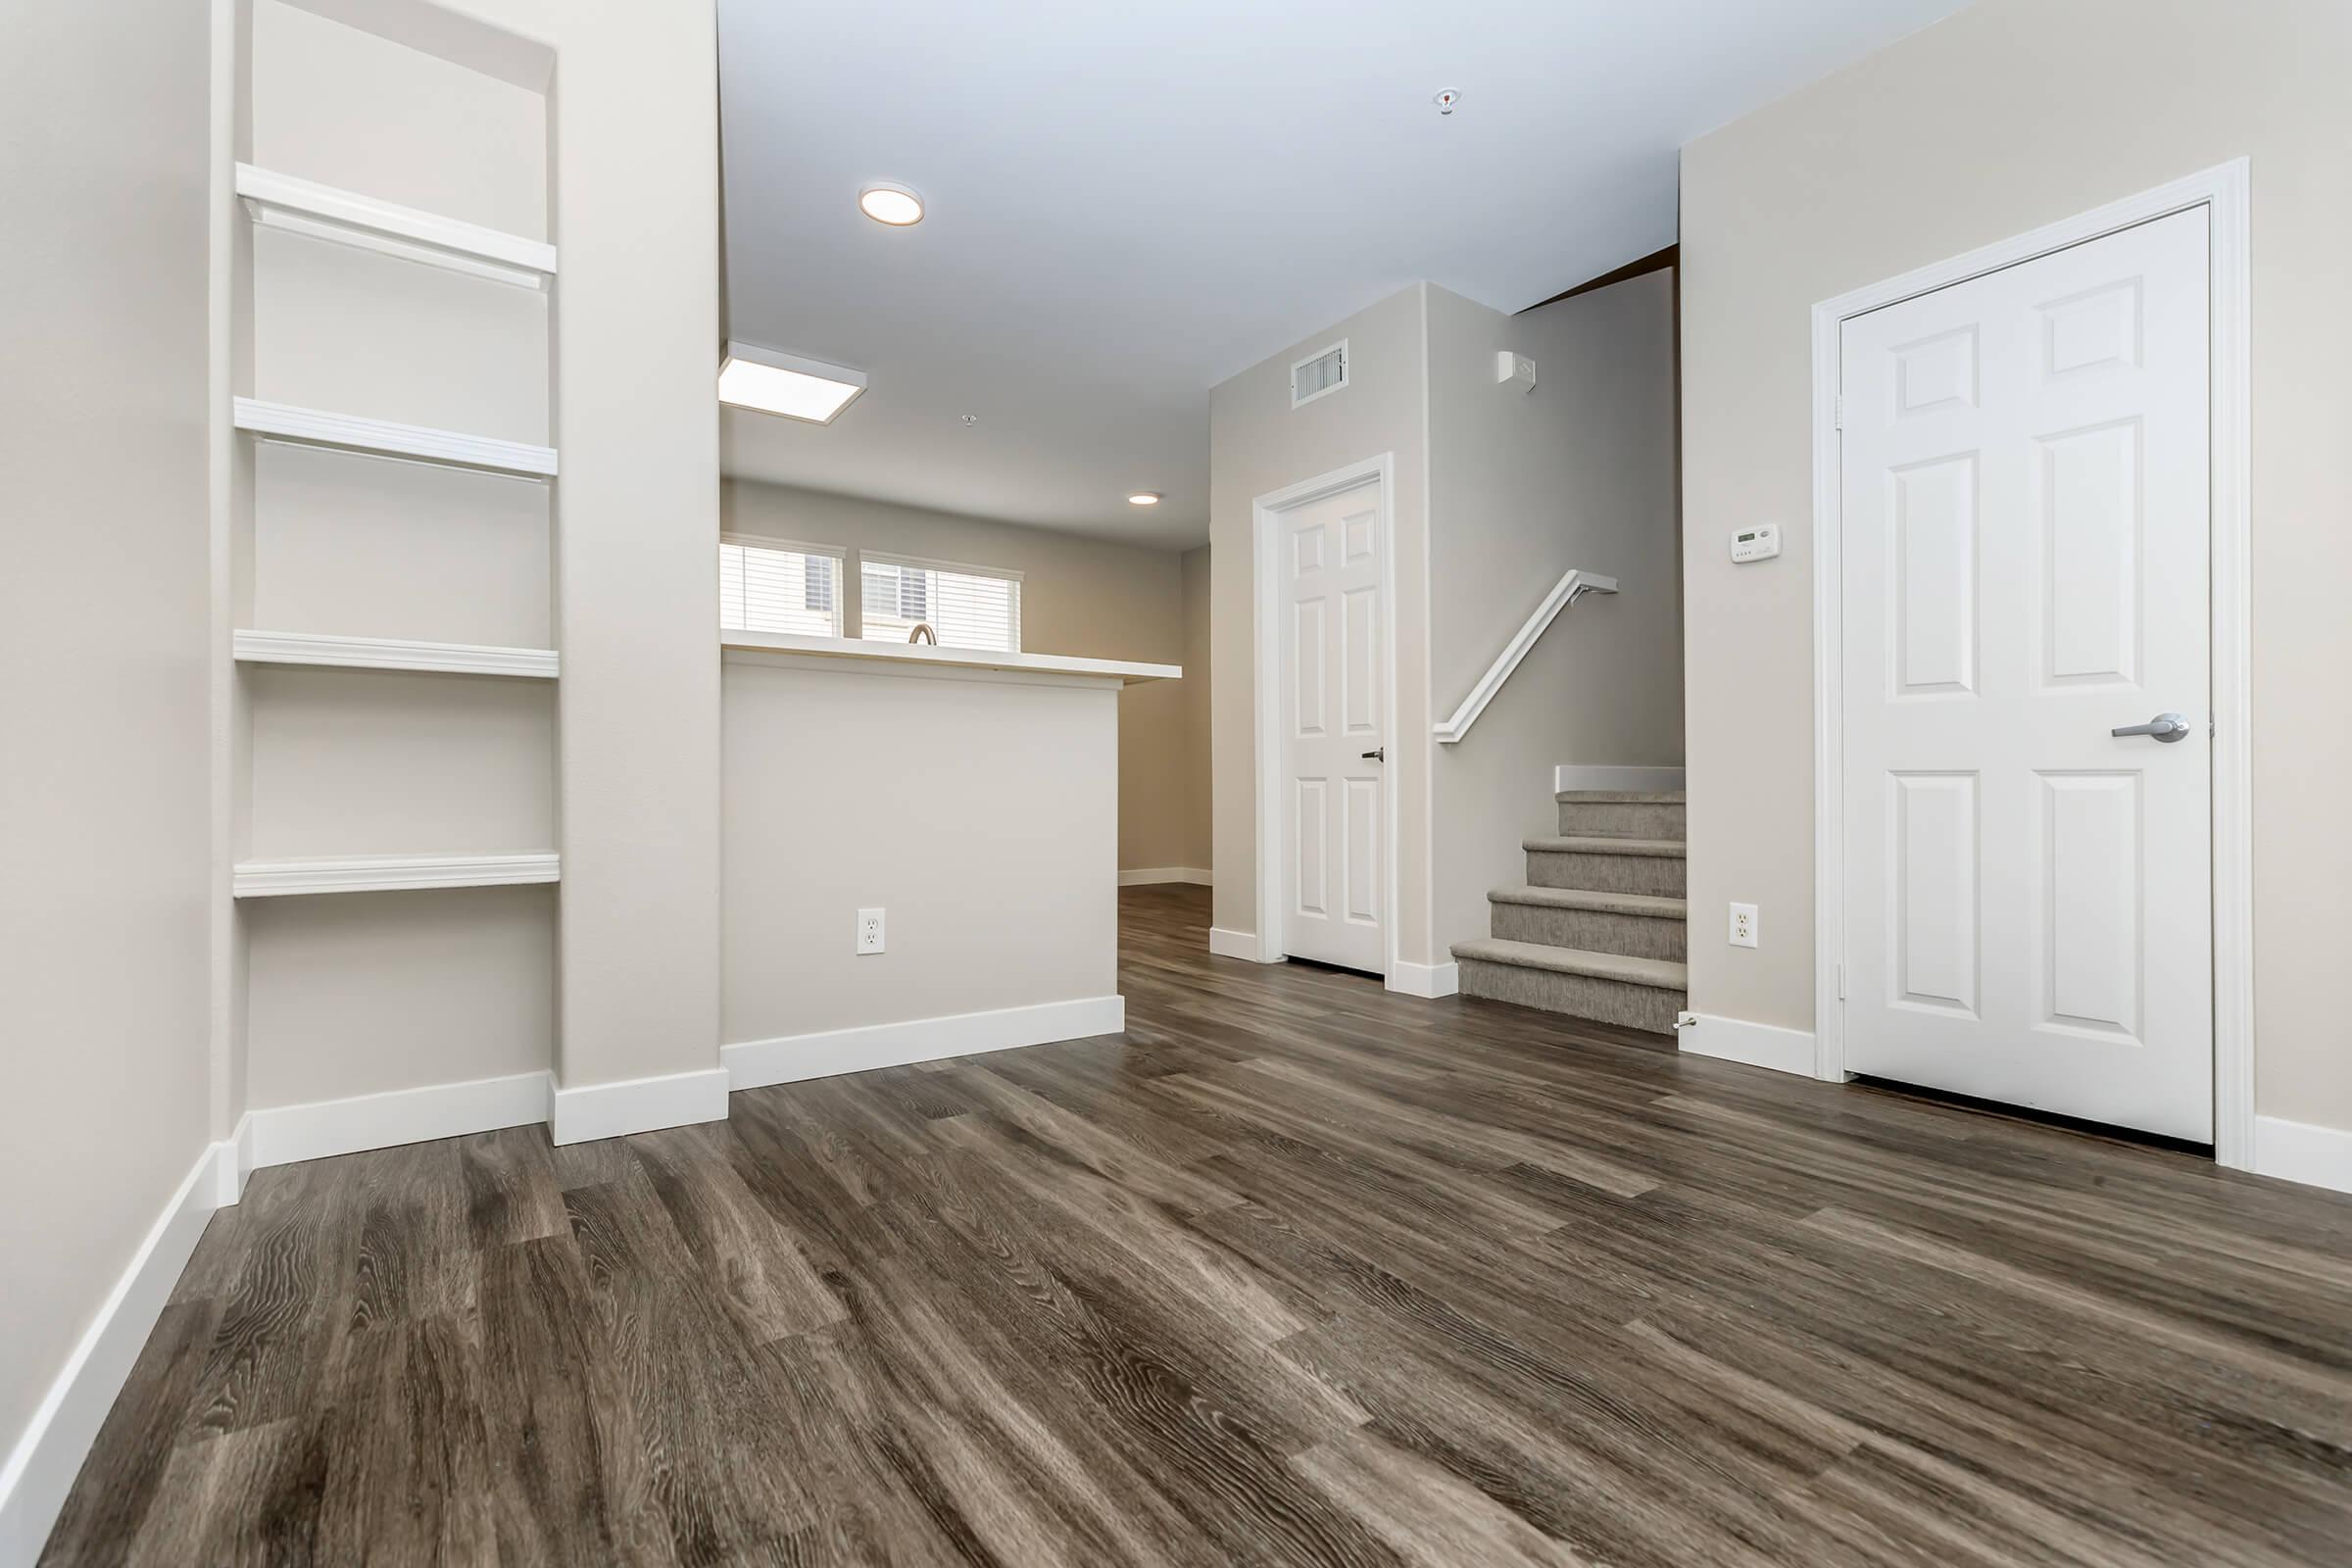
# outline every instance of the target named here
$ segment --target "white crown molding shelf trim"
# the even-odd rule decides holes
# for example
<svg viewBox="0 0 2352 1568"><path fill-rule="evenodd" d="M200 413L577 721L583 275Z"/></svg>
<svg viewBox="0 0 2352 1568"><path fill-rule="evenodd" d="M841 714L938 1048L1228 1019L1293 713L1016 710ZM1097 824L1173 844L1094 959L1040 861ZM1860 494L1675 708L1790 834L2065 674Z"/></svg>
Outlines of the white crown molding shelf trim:
<svg viewBox="0 0 2352 1568"><path fill-rule="evenodd" d="M560 655L552 649L452 644L242 629L233 632L235 660L246 662L546 679L557 679L560 671Z"/></svg>
<svg viewBox="0 0 2352 1568"><path fill-rule="evenodd" d="M1121 1033L1125 1027L1124 997L1112 995L736 1043L721 1047L721 1058L735 1090L740 1090L1061 1041Z"/></svg>
<svg viewBox="0 0 2352 1568"><path fill-rule="evenodd" d="M1683 767L1560 764L1555 766L1554 792L1581 791L1613 791L1635 793L1668 793L1686 790L1687 771Z"/></svg>
<svg viewBox="0 0 2352 1568"><path fill-rule="evenodd" d="M554 448L239 397L233 400L235 427L258 437L405 459L436 465L539 478L553 478L558 472L558 455Z"/></svg>
<svg viewBox="0 0 2352 1568"><path fill-rule="evenodd" d="M546 287L558 270L558 249L550 244L241 163L235 168L236 192L258 223L471 275L535 289Z"/></svg>
<svg viewBox="0 0 2352 1568"><path fill-rule="evenodd" d="M1181 665L936 645L924 645L723 628L718 636L723 654L730 656L808 656L814 660L844 661L843 668L893 669L906 673L924 673L934 670L986 671L1017 676L1056 676L1115 679L1122 684L1182 679Z"/></svg>
<svg viewBox="0 0 2352 1568"><path fill-rule="evenodd" d="M552 1098L551 1133L554 1144L565 1145L726 1119L728 1115L729 1073L723 1066L682 1073L567 1088L557 1087Z"/></svg>
<svg viewBox="0 0 2352 1568"><path fill-rule="evenodd" d="M1174 884L1208 886L1213 885L1212 873L1208 869L1190 867L1149 867L1143 868L1122 869L1117 873L1119 886Z"/></svg>
<svg viewBox="0 0 2352 1568"><path fill-rule="evenodd" d="M1208 934L1208 950L1212 956L1260 962L1280 961L1284 956L1279 953L1266 956L1258 934L1212 927Z"/></svg>
<svg viewBox="0 0 2352 1568"><path fill-rule="evenodd" d="M1678 1029L1677 1040L1679 1052L1807 1077L1814 1076L1816 1044L1814 1033L1706 1014L1691 1014L1694 1021Z"/></svg>
<svg viewBox="0 0 2352 1568"><path fill-rule="evenodd" d="M550 1075L543 1070L510 1076L395 1090L338 1100L251 1110L241 1120L233 1143L241 1177L261 1168L544 1122L550 1115Z"/></svg>
<svg viewBox="0 0 2352 1568"><path fill-rule="evenodd" d="M560 880L560 857L554 852L505 856L381 857L240 860L235 866L234 895L241 898L551 883Z"/></svg>
<svg viewBox="0 0 2352 1568"><path fill-rule="evenodd" d="M2352 1195L2352 1132L2275 1117L2257 1115L2254 1122L2252 1169L2259 1174Z"/></svg>
<svg viewBox="0 0 2352 1568"><path fill-rule="evenodd" d="M208 1144L134 1252L0 1466L0 1563L30 1564L37 1558L88 1451L168 1301L210 1218L234 1185L234 1145Z"/></svg>
<svg viewBox="0 0 2352 1568"><path fill-rule="evenodd" d="M1398 959L1385 985L1391 991L1419 998L1438 999L1457 994L1459 989L1458 963L1450 961L1431 966Z"/></svg>

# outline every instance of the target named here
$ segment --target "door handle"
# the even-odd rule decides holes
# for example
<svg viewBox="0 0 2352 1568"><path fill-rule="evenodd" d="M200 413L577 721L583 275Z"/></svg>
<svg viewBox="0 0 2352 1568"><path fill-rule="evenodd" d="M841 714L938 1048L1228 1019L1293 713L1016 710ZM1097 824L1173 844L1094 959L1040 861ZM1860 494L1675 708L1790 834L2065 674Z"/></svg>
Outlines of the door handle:
<svg viewBox="0 0 2352 1568"><path fill-rule="evenodd" d="M2187 736L2190 725L2179 712L2162 712L2146 723L2111 729L2110 734L2115 737L2149 737L2161 743L2176 743Z"/></svg>
<svg viewBox="0 0 2352 1568"><path fill-rule="evenodd" d="M1385 745L1380 748L1360 754L1361 759L1385 762Z"/></svg>

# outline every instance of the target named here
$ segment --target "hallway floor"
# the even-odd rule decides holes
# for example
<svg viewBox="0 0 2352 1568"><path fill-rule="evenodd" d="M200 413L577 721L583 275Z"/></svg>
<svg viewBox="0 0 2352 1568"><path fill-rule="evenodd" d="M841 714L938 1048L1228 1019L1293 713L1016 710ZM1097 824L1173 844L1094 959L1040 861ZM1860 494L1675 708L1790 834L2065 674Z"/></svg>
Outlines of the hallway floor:
<svg viewBox="0 0 2352 1568"><path fill-rule="evenodd" d="M555 1150L537 1127L266 1170L213 1223L74 1488L44 1563L1052 1563L1793 1564L2304 1564L2344 1561L2352 1540L2352 1200L2220 1171L2196 1157L1674 1054L1653 1041L1485 1002L1408 1000L1343 973L1208 958L1206 889L1151 886L1121 892L1128 1034L742 1093L725 1123Z"/></svg>

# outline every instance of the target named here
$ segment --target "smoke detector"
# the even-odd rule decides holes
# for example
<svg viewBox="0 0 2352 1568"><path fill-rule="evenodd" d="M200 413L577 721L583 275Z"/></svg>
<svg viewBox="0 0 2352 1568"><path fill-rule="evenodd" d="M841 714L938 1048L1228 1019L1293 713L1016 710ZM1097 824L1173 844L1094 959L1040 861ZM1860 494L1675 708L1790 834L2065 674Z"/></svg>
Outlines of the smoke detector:
<svg viewBox="0 0 2352 1568"><path fill-rule="evenodd" d="M1460 101L1460 94L1456 89L1441 89L1432 99L1442 116L1450 116Z"/></svg>

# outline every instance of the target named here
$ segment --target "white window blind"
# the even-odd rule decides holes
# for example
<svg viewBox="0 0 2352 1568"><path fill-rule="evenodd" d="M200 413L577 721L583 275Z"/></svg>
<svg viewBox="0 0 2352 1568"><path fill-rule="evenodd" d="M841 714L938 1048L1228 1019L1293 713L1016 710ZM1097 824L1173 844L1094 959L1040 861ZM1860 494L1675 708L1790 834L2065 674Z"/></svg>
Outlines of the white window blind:
<svg viewBox="0 0 2352 1568"><path fill-rule="evenodd" d="M860 582L862 633L864 640L906 642L917 623L929 623L940 645L1006 652L1020 651L1020 575L1016 572L867 555L861 557Z"/></svg>
<svg viewBox="0 0 2352 1568"><path fill-rule="evenodd" d="M844 556L808 547L757 544L729 538L719 545L721 628L836 637L842 635Z"/></svg>

